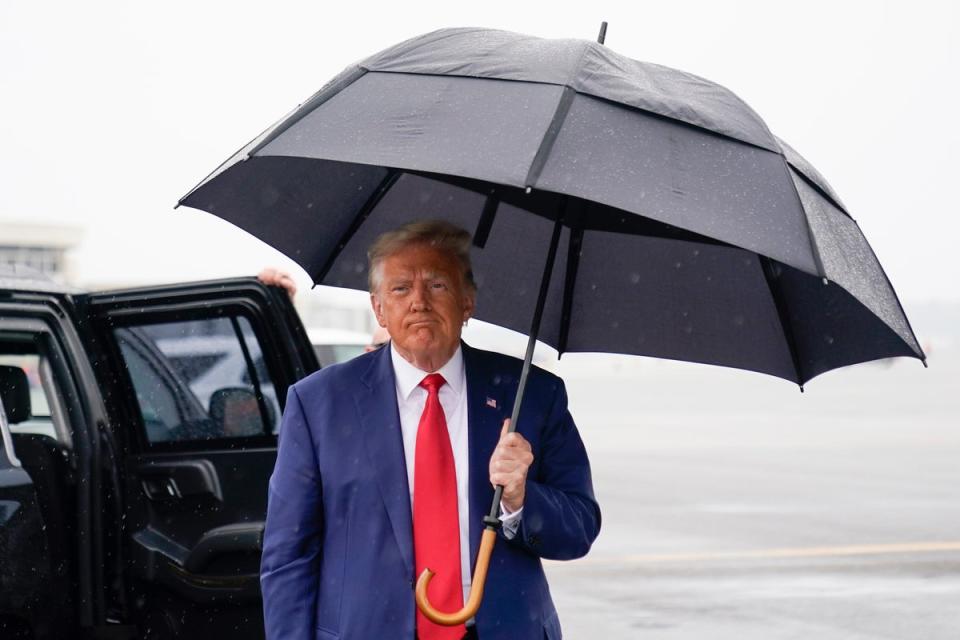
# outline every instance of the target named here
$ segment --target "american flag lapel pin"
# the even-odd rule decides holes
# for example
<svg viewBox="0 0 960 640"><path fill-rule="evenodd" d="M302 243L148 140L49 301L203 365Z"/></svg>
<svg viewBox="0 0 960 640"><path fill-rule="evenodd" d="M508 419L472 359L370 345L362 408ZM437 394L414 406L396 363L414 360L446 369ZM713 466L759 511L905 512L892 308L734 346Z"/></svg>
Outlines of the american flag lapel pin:
<svg viewBox="0 0 960 640"><path fill-rule="evenodd" d="M493 398L487 397L486 400L486 406L495 409L497 408L497 403L495 399Z"/></svg>

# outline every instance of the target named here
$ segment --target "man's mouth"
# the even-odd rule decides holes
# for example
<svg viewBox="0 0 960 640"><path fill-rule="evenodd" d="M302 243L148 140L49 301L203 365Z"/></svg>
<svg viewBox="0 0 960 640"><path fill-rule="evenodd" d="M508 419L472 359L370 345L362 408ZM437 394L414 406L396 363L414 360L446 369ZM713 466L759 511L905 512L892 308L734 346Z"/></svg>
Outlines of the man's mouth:
<svg viewBox="0 0 960 640"><path fill-rule="evenodd" d="M408 322L408 327L415 328L413 327L435 324L436 320L429 318L423 318L415 320Z"/></svg>

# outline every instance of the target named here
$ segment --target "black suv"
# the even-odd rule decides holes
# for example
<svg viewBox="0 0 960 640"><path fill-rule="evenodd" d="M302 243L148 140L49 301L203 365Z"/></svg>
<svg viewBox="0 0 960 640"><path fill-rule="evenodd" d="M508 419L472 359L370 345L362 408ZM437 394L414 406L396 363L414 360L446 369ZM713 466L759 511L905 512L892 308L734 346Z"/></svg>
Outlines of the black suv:
<svg viewBox="0 0 960 640"><path fill-rule="evenodd" d="M70 292L44 281L1 272L0 283L0 638L263 638L258 571L268 480L276 456L276 433L288 386L319 366L301 322L285 292L250 277L93 293Z"/></svg>

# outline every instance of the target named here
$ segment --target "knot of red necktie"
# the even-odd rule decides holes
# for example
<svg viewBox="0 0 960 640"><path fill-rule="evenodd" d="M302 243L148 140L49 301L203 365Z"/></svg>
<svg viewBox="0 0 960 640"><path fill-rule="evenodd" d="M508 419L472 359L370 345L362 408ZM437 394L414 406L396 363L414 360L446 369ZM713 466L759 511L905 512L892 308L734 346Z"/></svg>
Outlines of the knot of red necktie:
<svg viewBox="0 0 960 640"><path fill-rule="evenodd" d="M424 379L418 384L427 390L430 395L438 392L438 391L446 382L442 375L438 373L433 373L424 377Z"/></svg>

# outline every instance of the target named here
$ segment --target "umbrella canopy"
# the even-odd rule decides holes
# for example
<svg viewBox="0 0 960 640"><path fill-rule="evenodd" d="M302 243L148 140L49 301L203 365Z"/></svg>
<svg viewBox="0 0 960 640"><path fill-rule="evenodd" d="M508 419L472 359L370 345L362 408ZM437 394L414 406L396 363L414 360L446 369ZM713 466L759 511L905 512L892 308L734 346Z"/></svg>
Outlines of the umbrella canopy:
<svg viewBox="0 0 960 640"><path fill-rule="evenodd" d="M477 318L526 332L535 309L551 238L557 238L538 338L561 351L617 352L723 365L772 374L801 384L819 374L844 365L890 356L924 357L897 297L862 233L828 183L796 152L770 132L759 116L729 90L690 74L625 58L596 43L577 40L545 40L502 31L451 28L416 37L351 66L293 112L249 143L181 200L181 204L209 211L248 231L295 259L320 284L366 289L366 249L379 233L416 218L447 218L474 233L474 265L478 283Z"/></svg>

